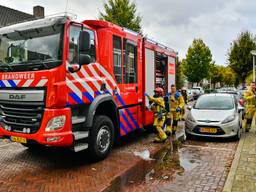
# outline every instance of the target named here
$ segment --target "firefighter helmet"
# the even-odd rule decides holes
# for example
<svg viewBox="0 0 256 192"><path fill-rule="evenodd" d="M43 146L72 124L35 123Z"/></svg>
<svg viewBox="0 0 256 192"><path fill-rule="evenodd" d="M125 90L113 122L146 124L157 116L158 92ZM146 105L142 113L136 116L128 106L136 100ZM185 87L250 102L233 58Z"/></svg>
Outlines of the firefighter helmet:
<svg viewBox="0 0 256 192"><path fill-rule="evenodd" d="M156 88L154 90L155 93L158 93L159 96L163 96L164 94L164 90L160 87Z"/></svg>

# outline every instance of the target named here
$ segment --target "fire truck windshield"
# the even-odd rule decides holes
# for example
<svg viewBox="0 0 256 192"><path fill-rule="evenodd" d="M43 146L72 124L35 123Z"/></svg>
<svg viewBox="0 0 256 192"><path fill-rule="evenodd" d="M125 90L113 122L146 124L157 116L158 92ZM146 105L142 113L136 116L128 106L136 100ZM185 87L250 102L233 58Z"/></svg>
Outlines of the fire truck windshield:
<svg viewBox="0 0 256 192"><path fill-rule="evenodd" d="M50 68L53 66L53 62L57 63L62 60L63 34L63 25L55 25L51 26L47 26L47 27L31 29L19 31L19 28L13 32L8 33L0 35L0 72L1 70L1 66L6 66L8 69L8 65L11 68L15 66L28 66L35 65L40 65L44 68Z"/></svg>

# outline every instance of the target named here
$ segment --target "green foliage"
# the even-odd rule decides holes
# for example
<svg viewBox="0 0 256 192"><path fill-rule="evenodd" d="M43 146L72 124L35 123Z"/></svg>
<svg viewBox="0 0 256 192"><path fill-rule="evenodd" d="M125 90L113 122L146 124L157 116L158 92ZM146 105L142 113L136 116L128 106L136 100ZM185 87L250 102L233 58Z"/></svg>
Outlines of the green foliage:
<svg viewBox="0 0 256 192"><path fill-rule="evenodd" d="M176 85L177 89L179 89L183 87L185 78L183 72L182 64L180 60L178 59L177 58L176 73Z"/></svg>
<svg viewBox="0 0 256 192"><path fill-rule="evenodd" d="M213 63L214 64L211 64L209 73L208 80L211 80L211 82L214 86L215 89L215 83L221 83L221 85L230 86L234 85L236 82L236 75L234 71L229 67L225 67L220 65L217 65Z"/></svg>
<svg viewBox="0 0 256 192"><path fill-rule="evenodd" d="M229 67L225 67L223 71L223 82L226 86L230 86L237 85L236 82L237 77L234 71Z"/></svg>
<svg viewBox="0 0 256 192"><path fill-rule="evenodd" d="M130 0L108 0L108 2L104 4L104 9L105 13L101 12L99 18L101 20L103 20L108 21L121 26L124 27L131 29L137 32L141 32L141 22L142 18L140 16L136 15L137 9L136 10L136 5L134 2L130 2Z"/></svg>
<svg viewBox="0 0 256 192"><path fill-rule="evenodd" d="M187 53L186 58L183 62L184 68L184 73L186 76L189 82L199 82L208 76L209 71L212 60L212 55L210 50L208 46L206 46L202 39L194 39L192 44L189 48Z"/></svg>
<svg viewBox="0 0 256 192"><path fill-rule="evenodd" d="M217 65L213 63L210 66L209 74L208 79L210 79L212 84L214 84L214 88L215 88L215 84L219 82L222 82L224 78L224 73L223 73L225 68L223 66Z"/></svg>
<svg viewBox="0 0 256 192"><path fill-rule="evenodd" d="M228 54L229 67L236 73L237 77L240 82L244 82L246 78L252 70L252 56L250 53L251 50L255 50L256 48L256 44L254 43L252 34L248 31L245 31L240 34L237 40L232 41L231 47Z"/></svg>

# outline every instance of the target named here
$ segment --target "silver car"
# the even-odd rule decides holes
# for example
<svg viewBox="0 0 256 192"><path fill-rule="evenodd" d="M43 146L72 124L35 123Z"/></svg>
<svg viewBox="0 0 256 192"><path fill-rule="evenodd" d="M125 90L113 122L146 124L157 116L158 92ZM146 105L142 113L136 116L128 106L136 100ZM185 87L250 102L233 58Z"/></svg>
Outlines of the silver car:
<svg viewBox="0 0 256 192"><path fill-rule="evenodd" d="M188 137L192 135L194 136L215 137L236 137L236 139L240 139L242 129L242 115L241 110L234 96L229 94L216 93L218 94L209 94L203 95L194 103L193 107L188 107L189 111L185 123L185 130Z"/></svg>

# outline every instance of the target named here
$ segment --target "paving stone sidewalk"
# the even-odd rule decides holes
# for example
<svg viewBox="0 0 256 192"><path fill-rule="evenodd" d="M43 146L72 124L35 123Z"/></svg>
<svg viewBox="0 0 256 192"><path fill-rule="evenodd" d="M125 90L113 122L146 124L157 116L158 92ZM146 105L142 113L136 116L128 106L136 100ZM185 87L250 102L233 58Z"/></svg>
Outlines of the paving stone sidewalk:
<svg viewBox="0 0 256 192"><path fill-rule="evenodd" d="M223 192L255 192L256 190L256 130L254 129L249 132L243 134L238 146L234 160L232 164L232 166L224 188Z"/></svg>

